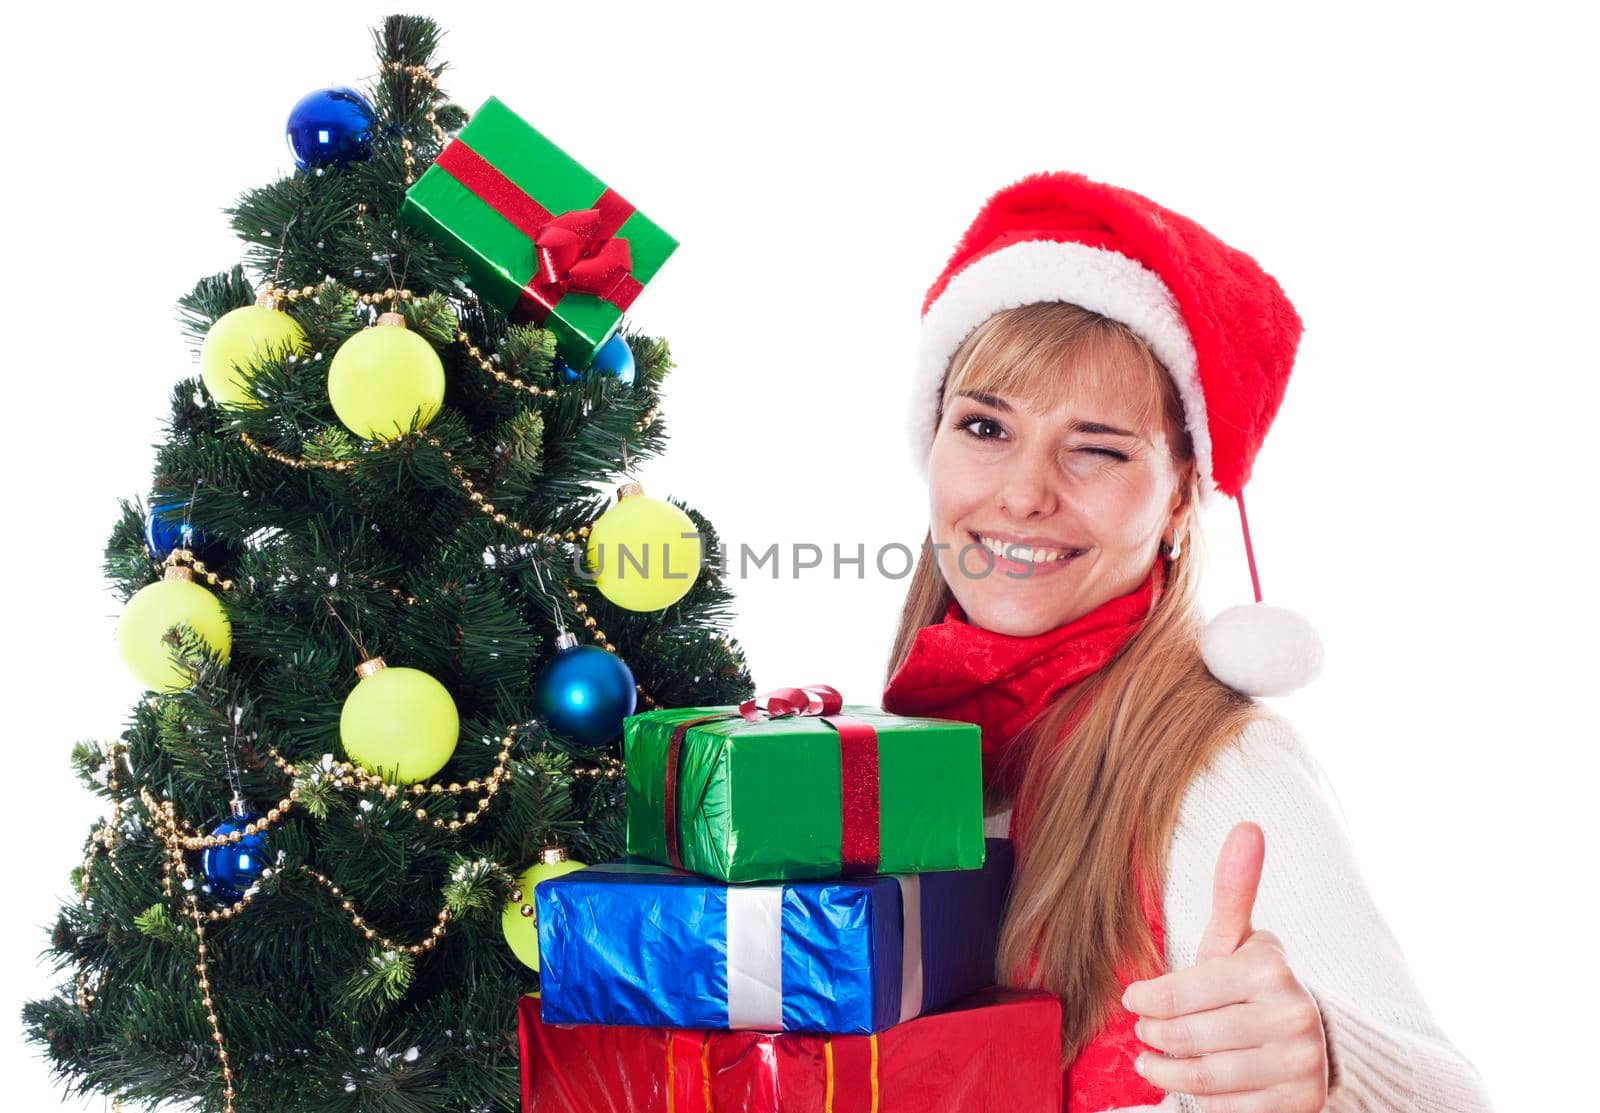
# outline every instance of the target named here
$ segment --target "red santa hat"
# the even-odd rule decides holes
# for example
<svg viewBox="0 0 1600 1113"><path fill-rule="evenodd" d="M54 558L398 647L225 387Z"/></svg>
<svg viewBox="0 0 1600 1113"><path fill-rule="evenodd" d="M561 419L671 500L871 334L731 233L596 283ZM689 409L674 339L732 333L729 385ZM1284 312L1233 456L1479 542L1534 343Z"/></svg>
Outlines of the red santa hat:
<svg viewBox="0 0 1600 1113"><path fill-rule="evenodd" d="M1213 505L1218 494L1237 500L1256 602L1223 610L1206 624L1200 648L1209 670L1227 685L1250 695L1285 695L1317 676L1324 654L1315 631L1301 615L1263 603L1242 493L1263 438L1282 401L1303 324L1281 288L1250 256L1222 242L1195 222L1131 191L1065 171L1028 175L990 196L925 297L910 424L916 467L925 476L944 380L952 356L969 333L997 312L1035 302L1071 302L1124 324L1145 341L1175 382L1199 468L1201 506Z"/></svg>

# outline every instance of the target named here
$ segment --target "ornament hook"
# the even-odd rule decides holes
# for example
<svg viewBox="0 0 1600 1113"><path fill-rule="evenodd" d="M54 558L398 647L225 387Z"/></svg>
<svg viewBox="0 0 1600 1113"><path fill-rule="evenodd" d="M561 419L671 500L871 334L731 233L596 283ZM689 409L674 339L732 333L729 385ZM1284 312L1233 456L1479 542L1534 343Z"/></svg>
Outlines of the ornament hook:
<svg viewBox="0 0 1600 1113"><path fill-rule="evenodd" d="M335 609L328 595L323 595L323 600L329 611L355 644L363 660L372 657L364 645L358 633L352 631Z"/></svg>
<svg viewBox="0 0 1600 1113"><path fill-rule="evenodd" d="M534 559L531 563L540 591L549 601L554 621L558 631L557 648L564 648L577 643L577 638L567 630L559 607L554 596L545 585L538 561Z"/></svg>

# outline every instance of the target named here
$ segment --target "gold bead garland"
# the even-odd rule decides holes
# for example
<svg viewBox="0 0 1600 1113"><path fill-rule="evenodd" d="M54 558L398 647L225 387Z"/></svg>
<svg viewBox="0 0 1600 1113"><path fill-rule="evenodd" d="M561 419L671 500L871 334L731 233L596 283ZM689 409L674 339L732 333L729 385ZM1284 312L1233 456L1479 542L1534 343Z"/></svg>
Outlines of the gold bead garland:
<svg viewBox="0 0 1600 1113"><path fill-rule="evenodd" d="M561 540L576 541L587 536L587 527L561 535L532 530L495 509L454 461L453 456L436 437L418 431L380 442L362 445L364 453L383 451L418 436L437 449L452 466L452 474L478 508L499 524L509 527L525 541ZM555 388L539 388L505 372L494 365L492 355L487 358L458 324L455 336L481 370L503 384L528 392L537 397L557 397L561 392ZM356 464L350 460L328 461L297 458L263 445L243 431L237 431L242 442L254 452L280 463L303 470L310 467L339 472L351 470ZM414 299L415 293L409 289L390 287L380 292L360 293L356 295L361 304L374 305L386 301L396 304ZM279 288L269 284L260 295L273 301L293 301L314 295L316 287L308 285L295 289ZM659 416L659 404L653 404L633 425L635 433L643 433ZM358 214L365 211L365 203L358 203Z"/></svg>
<svg viewBox="0 0 1600 1113"><path fill-rule="evenodd" d="M576 612L584 617L585 627L590 631L596 642L610 652L616 652L616 646L608 640L595 621L588 613L588 607L574 588L566 587L566 592ZM375 578L358 573L351 574L379 590L385 591L411 606L419 605L421 600L391 585L385 584ZM653 709L659 706L642 686L636 682L636 690L642 702Z"/></svg>
<svg viewBox="0 0 1600 1113"><path fill-rule="evenodd" d="M587 525L560 533L532 530L501 512L478 488L437 437L423 432L404 434L392 440L365 446L363 450L370 453L387 451L396 445L413 438L419 438L435 448L450 465L452 476L478 509L497 523L516 531L524 541L576 543L587 540L590 531ZM275 461L301 470L312 468L335 471L346 471L356 466L354 461L323 461L292 457L260 444L242 430L237 434L248 449ZM566 592L594 642L614 654L618 647L605 635L575 589L567 587ZM644 703L652 709L659 705L636 682L636 688ZM398 588L387 587L388 592L415 604L415 597L402 595Z"/></svg>
<svg viewBox="0 0 1600 1113"><path fill-rule="evenodd" d="M451 466L451 473L476 507L495 522L517 532L524 541L576 543L587 540L589 533L588 525L560 533L533 530L500 511L477 487L439 439L431 434L419 432L405 434L392 440L369 446L368 451L383 451L414 436L434 447ZM247 447L272 459L299 468L311 467L342 471L354 466L353 461L318 461L292 458L260 445L241 430L238 434ZM617 648L604 634L575 589L567 587L567 593L595 642L614 654ZM640 693L652 708L656 703L639 687Z"/></svg>
<svg viewBox="0 0 1600 1113"><path fill-rule="evenodd" d="M182 849L189 851L194 851L226 847L252 836L265 833L276 827L285 814L300 801L303 785L297 781L291 788L288 795L284 797L260 819L225 835L198 835L182 837Z"/></svg>
<svg viewBox="0 0 1600 1113"><path fill-rule="evenodd" d="M536 914L536 910L531 902L532 894L524 894L519 885L510 889L509 898L511 903L519 905L519 913L523 918L532 919ZM559 864L570 860L565 848L558 846L543 846L540 851L538 864L549 866Z"/></svg>
<svg viewBox="0 0 1600 1113"><path fill-rule="evenodd" d="M634 425L634 431L637 433L642 433L654 423L659 413L659 404L653 403Z"/></svg>
<svg viewBox="0 0 1600 1113"><path fill-rule="evenodd" d="M315 880L332 896L340 901L341 909L350 915L352 924L366 940L376 942L385 950L405 953L416 956L431 950L443 936L450 916L448 901L443 902L436 916L436 922L423 940L414 944L402 944L383 935L370 925L356 909L352 901L344 897L342 889L329 878L309 865L301 864L300 870Z"/></svg>
<svg viewBox="0 0 1600 1113"><path fill-rule="evenodd" d="M115 863L116 833L125 801L120 794L116 772L117 760L125 744L119 739L112 742L106 754L107 788L112 800L111 813L92 832L80 873L79 890L79 903L86 907L88 903L92 868L100 853L104 851L108 865ZM80 965L74 977L75 1000L80 1012L87 1013L99 995L89 987L87 974Z"/></svg>
<svg viewBox="0 0 1600 1113"><path fill-rule="evenodd" d="M157 835L164 844L166 861L162 880L164 892L169 901L175 898L175 888L183 888L184 903L194 928L197 948L195 964L202 1003L206 1011L224 1081L224 1113L234 1113L233 1074L211 990L209 975L208 952L205 939L207 917L201 911L182 848L182 829L174 807L170 802L158 802L145 790L141 790L141 796L155 821Z"/></svg>
<svg viewBox="0 0 1600 1113"><path fill-rule="evenodd" d="M416 606L422 602L418 598L403 591L399 588L383 583L375 578L359 572L350 572L351 576L364 582L377 589L388 593L408 606Z"/></svg>
<svg viewBox="0 0 1600 1113"><path fill-rule="evenodd" d="M383 69L405 73L412 81L422 83L429 87L429 105L425 117L436 139L442 147L447 140L447 136L437 121L432 101L438 93L437 78L429 68L421 65L410 65L392 60L385 60L380 64ZM405 137L400 141L404 151L405 183L408 187L415 179L414 171L415 161L412 151L414 146L409 138Z"/></svg>
<svg viewBox="0 0 1600 1113"><path fill-rule="evenodd" d="M503 737L495 766L485 778L474 778L464 782L416 783L403 788L352 763L326 760L322 770L339 789L348 784L363 790L375 790L387 800L397 799L402 792L415 799L480 792L485 794L463 820L442 820L429 817L424 809L418 808L414 813L419 820L428 820L435 828L454 831L477 822L511 774L508 767L517 727L512 726ZM300 803L306 784L297 767L270 743L265 749L273 763L292 778L290 790L260 819L239 830L220 835L207 834L182 837L183 850L196 851L225 847L275 828L287 812ZM572 768L572 776L617 779L623 775L624 762L611 755L603 755L598 766Z"/></svg>
<svg viewBox="0 0 1600 1113"><path fill-rule="evenodd" d="M141 789L141 797L154 820L155 832L163 844L165 863L162 879L163 891L169 901L175 899L179 889L183 890L184 905L194 928L196 943L196 969L202 1004L206 1011L224 1081L224 1113L234 1113L234 1078L211 988L206 937L206 922L230 919L248 905L259 890L254 884L234 904L223 909L201 910L184 855L186 847L193 850L196 836L186 835L171 801L157 801L147 790ZM433 948L444 934L449 916L448 901L442 903L434 926L419 944L402 944L383 936L366 921L331 879L303 863L300 869L316 880L341 903L341 908L351 916L353 926L368 940L380 943L385 949L419 955ZM260 829L253 823L246 831L253 834Z"/></svg>
<svg viewBox="0 0 1600 1113"><path fill-rule="evenodd" d="M575 589L568 586L565 590L575 611L584 618L584 625L595 641L609 652L615 652L617 647L609 641L594 619L588 613L588 606ZM421 600L404 592L400 589L383 583L372 577L355 572L355 576L379 590L385 591L409 605L419 605ZM641 702L653 709L659 706L642 686L636 682L635 687Z"/></svg>
<svg viewBox="0 0 1600 1113"><path fill-rule="evenodd" d="M340 472L352 470L357 464L352 460L312 460L291 456L269 446L262 445L244 431L240 430L236 433L243 444L251 451L275 462L300 470L313 469ZM388 441L362 446L362 452L369 453L383 451L397 442L411 437L409 433Z"/></svg>
<svg viewBox="0 0 1600 1113"><path fill-rule="evenodd" d="M207 919L212 922L224 921L229 919L241 912L253 901L259 890L257 885L252 884L241 895L240 899L232 904L224 907L208 909L205 913Z"/></svg>
<svg viewBox="0 0 1600 1113"><path fill-rule="evenodd" d="M103 848L109 863L114 861L116 848L115 833L125 802L119 792L116 769L118 756L126 744L120 739L112 742L106 754L107 789L112 799L111 813L92 833L80 876L80 902L87 903L90 885L90 871L97 856Z"/></svg>
<svg viewBox="0 0 1600 1113"><path fill-rule="evenodd" d="M499 353L484 354L458 322L455 338L480 370L500 383L525 392L537 398L557 398L563 392L559 387L538 387L500 369L494 362ZM386 301L398 307L398 302L414 300L416 293L408 289L391 287L380 292L356 293L357 300L364 305L376 305ZM259 297L272 299L273 303L296 301L314 294L317 288L309 285L298 288L283 288L268 284ZM659 404L654 402L634 424L634 432L642 433L653 424L659 415ZM363 202L356 205L358 223L362 221L367 206Z"/></svg>
<svg viewBox="0 0 1600 1113"><path fill-rule="evenodd" d="M502 384L530 394L537 398L557 398L563 391L557 387L541 387L524 381L499 368L494 362L498 353L485 356L480 348L473 343L469 335L458 324L455 337L480 370ZM634 424L634 432L641 433L654 423L659 413L659 403L653 403Z"/></svg>
<svg viewBox="0 0 1600 1113"><path fill-rule="evenodd" d="M484 794L464 819L443 820L430 817L425 808L417 807L414 814L419 821L428 821L437 829L456 831L476 823L486 810L503 783L509 779L508 765L516 729L514 725L504 735L494 768L484 780L471 779L464 784L457 782L408 785L406 792L413 797L456 795L468 792ZM335 787L342 787L347 781L362 789L376 789L386 800L394 800L400 795L400 787L350 762L332 762L324 768L334 779ZM293 775L296 768L274 747L268 746L268 753L277 767Z"/></svg>
<svg viewBox="0 0 1600 1113"><path fill-rule="evenodd" d="M457 324L456 338L479 369L502 384L530 394L537 398L555 398L561 395L563 389L556 387L541 387L524 381L499 368L494 362L498 352L485 357L481 349L473 343L469 335ZM659 414L659 403L653 403L633 425L635 433L642 433L654 423Z"/></svg>
<svg viewBox="0 0 1600 1113"><path fill-rule="evenodd" d="M489 375L501 383L531 394L539 398L554 398L559 396L560 390L554 387L542 388L524 381L502 370L494 364L492 355L485 358L480 348L473 343L469 335L458 325L456 332L456 338L476 364L480 370Z"/></svg>
<svg viewBox="0 0 1600 1113"><path fill-rule="evenodd" d="M263 286L258 296L258 301L269 298L274 307L282 303L291 303L315 296L319 291L319 285L308 284L298 287L280 287L270 282ZM415 294L412 290L393 287L389 287L384 290L367 292L351 291L358 303L367 306L376 306L386 302L398 308L398 302L414 300ZM367 209L366 202L358 202L355 207L358 221L361 221ZM334 281L330 279L321 285L332 285Z"/></svg>
<svg viewBox="0 0 1600 1113"><path fill-rule="evenodd" d="M405 183L408 187L416 180L414 171L415 161L413 154L414 145L409 137L403 136L400 141L404 156L404 173Z"/></svg>
<svg viewBox="0 0 1600 1113"><path fill-rule="evenodd" d="M423 431L404 433L392 439L362 446L366 454L385 452L414 439L420 440L437 450L450 465L452 476L478 509L497 523L512 529L525 541L546 542L576 542L586 540L589 530L587 525L560 533L534 530L495 510L494 505L478 489L439 438ZM296 469L316 469L332 471L349 471L357 465L351 460L329 461L293 457L261 444L243 431L236 431L242 442L253 452Z"/></svg>
<svg viewBox="0 0 1600 1113"><path fill-rule="evenodd" d="M205 577L209 583L223 591L232 590L233 581L209 570L201 560L189 549L179 548L171 551L163 561L163 568L187 567Z"/></svg>

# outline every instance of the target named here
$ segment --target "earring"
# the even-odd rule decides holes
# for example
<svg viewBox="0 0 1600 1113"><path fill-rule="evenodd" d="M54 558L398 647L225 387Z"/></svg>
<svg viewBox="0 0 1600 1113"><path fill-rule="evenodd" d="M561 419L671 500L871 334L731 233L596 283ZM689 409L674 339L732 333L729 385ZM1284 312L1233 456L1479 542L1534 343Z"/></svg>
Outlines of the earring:
<svg viewBox="0 0 1600 1113"><path fill-rule="evenodd" d="M1182 551L1181 546L1181 542L1177 542L1175 538L1175 541L1167 546L1168 551L1167 555L1169 559L1175 559L1179 557Z"/></svg>

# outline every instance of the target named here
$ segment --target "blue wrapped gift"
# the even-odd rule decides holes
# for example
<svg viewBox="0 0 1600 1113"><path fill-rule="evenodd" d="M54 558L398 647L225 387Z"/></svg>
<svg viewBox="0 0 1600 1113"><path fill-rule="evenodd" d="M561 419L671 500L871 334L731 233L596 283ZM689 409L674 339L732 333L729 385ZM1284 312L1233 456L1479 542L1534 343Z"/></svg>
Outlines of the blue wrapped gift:
<svg viewBox="0 0 1600 1113"><path fill-rule="evenodd" d="M543 1022L856 1034L877 1032L993 984L998 929L1009 887L1012 859L1009 839L989 839L982 869L769 884L729 884L631 857L585 868L541 882L534 889L540 953L541 1017Z"/></svg>

